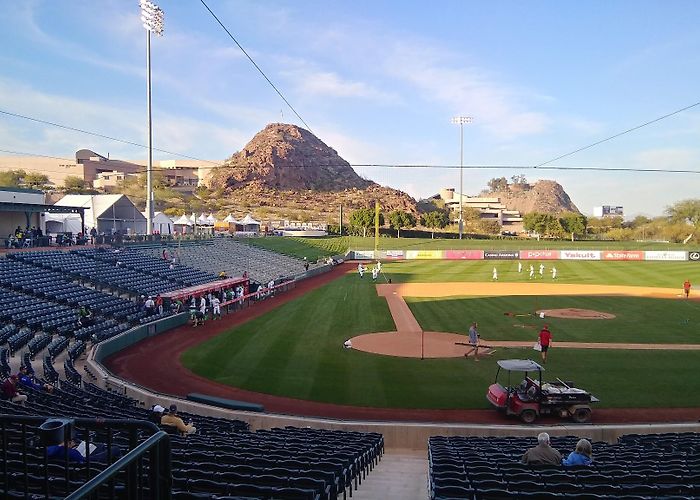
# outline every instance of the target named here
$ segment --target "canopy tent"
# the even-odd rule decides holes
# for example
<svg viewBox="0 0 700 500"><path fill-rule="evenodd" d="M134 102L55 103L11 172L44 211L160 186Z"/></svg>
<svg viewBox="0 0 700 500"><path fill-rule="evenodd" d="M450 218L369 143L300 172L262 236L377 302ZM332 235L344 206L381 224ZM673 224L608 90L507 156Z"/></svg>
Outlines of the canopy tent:
<svg viewBox="0 0 700 500"><path fill-rule="evenodd" d="M187 216L183 214L173 222L174 225L179 226L190 226L193 224Z"/></svg>
<svg viewBox="0 0 700 500"><path fill-rule="evenodd" d="M197 218L195 213L194 212L190 215L189 219L191 224L193 225L197 223Z"/></svg>
<svg viewBox="0 0 700 500"><path fill-rule="evenodd" d="M233 214L229 214L228 216L224 218L224 222L229 223L239 224L239 221L236 220L232 215Z"/></svg>
<svg viewBox="0 0 700 500"><path fill-rule="evenodd" d="M260 231L260 227L261 223L253 218L251 214L247 214L244 219L241 220L238 224L242 225L244 231L251 231L255 232Z"/></svg>
<svg viewBox="0 0 700 500"><path fill-rule="evenodd" d="M152 221L152 225L153 233L160 234L172 234L174 230L174 225L173 220L162 212L154 212L154 216ZM146 212L142 212L144 216L146 216Z"/></svg>
<svg viewBox="0 0 700 500"><path fill-rule="evenodd" d="M95 227L99 233L111 234L117 231L129 234L146 234L146 218L136 207L127 196L120 194L82 195L75 195L69 194L57 201L55 205L60 206L70 206L81 207L85 209L85 221L86 233L91 228Z"/></svg>
<svg viewBox="0 0 700 500"><path fill-rule="evenodd" d="M209 225L207 217L203 212L197 219L196 221L197 225L204 226Z"/></svg>
<svg viewBox="0 0 700 500"><path fill-rule="evenodd" d="M79 214L44 213L45 231L48 234L55 234L68 232L74 234L81 232L82 224L81 218ZM90 229L86 227L86 232Z"/></svg>
<svg viewBox="0 0 700 500"><path fill-rule="evenodd" d="M214 214L210 214L207 218L207 224L212 226L215 225L216 221L216 218L212 215Z"/></svg>

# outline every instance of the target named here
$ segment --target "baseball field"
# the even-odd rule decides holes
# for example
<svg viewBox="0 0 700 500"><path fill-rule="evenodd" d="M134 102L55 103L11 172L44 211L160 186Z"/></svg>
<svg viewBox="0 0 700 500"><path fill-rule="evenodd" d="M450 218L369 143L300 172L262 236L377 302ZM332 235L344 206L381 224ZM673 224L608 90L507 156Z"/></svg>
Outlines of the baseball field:
<svg viewBox="0 0 700 500"><path fill-rule="evenodd" d="M700 266L692 262L602 262L556 261L557 280L551 279L551 262L544 262L545 272L530 280L527 272L518 273L516 261L408 261L385 263L376 283L367 274L362 280L351 266L337 279L187 350L180 360L189 371L219 383L259 393L343 405L380 408L473 409L487 408L485 392L495 375L497 358L538 358L539 354L531 348L543 323L548 322L554 341L546 367L546 378L572 380L601 399L600 408L700 408L700 379L697 375L700 349L700 301L681 298L683 280L697 276ZM373 332L394 332L397 328L386 298L379 295L377 285L386 285L389 279L395 284L432 284L436 289L449 290L438 297L403 295L409 311L422 330L466 335L471 321L478 321L482 342L510 341L523 347L500 346L478 363L464 357L425 359L384 355L343 348L344 340ZM609 314L610 319L540 318L536 311L565 308L585 309ZM581 285L629 287L635 294L610 288L594 294ZM476 284L476 290L460 296L460 283ZM610 343L617 348L588 348L585 343ZM567 290L565 294L551 294L552 286ZM498 283L492 283L492 268L498 269ZM645 344L646 350L618 344Z"/></svg>

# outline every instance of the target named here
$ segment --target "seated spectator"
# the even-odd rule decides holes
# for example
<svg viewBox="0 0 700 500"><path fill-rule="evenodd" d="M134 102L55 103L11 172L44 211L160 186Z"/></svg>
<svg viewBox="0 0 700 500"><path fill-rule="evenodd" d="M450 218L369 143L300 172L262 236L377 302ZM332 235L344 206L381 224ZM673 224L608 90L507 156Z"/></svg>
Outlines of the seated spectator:
<svg viewBox="0 0 700 500"><path fill-rule="evenodd" d="M192 434L196 432L196 427L193 426L191 421L187 424L178 416L177 411L177 406L173 404L166 413L164 413L161 419L161 425L164 425L176 427L178 431L185 435Z"/></svg>
<svg viewBox="0 0 700 500"><path fill-rule="evenodd" d="M81 326L89 326L93 324L94 317L92 311L88 305L84 305L79 308L78 314L79 314L78 324Z"/></svg>
<svg viewBox="0 0 700 500"><path fill-rule="evenodd" d="M226 279L227 277L226 273L225 271L221 271L218 276L219 279Z"/></svg>
<svg viewBox="0 0 700 500"><path fill-rule="evenodd" d="M592 446L589 440L581 439L576 443L575 451L571 452L567 458L562 461L563 466L589 466L592 462Z"/></svg>
<svg viewBox="0 0 700 500"><path fill-rule="evenodd" d="M38 381L36 379L33 372L29 370L26 366L21 366L18 374L17 375L18 381L20 385L31 388L36 390L49 392L49 393L53 392L54 387L50 384L46 383L41 383Z"/></svg>
<svg viewBox="0 0 700 500"><path fill-rule="evenodd" d="M11 375L0 387L0 393L2 396L2 398L21 405L24 406L27 400L27 396L17 391L17 387L18 379L17 375Z"/></svg>
<svg viewBox="0 0 700 500"><path fill-rule="evenodd" d="M161 419L165 410L164 406L158 405L156 404L151 407L151 413L149 416L149 421L150 421L156 424L160 424L161 423Z"/></svg>
<svg viewBox="0 0 700 500"><path fill-rule="evenodd" d="M526 451L522 458L522 462L529 465L560 465L562 460L561 454L556 450L550 446L550 438L548 433L543 432L537 435L538 445Z"/></svg>
<svg viewBox="0 0 700 500"><path fill-rule="evenodd" d="M68 457L69 461L80 463L85 463L87 452L85 445L81 446L81 443L74 440L69 440L67 444L62 442L57 445L47 446L47 457L50 459L64 459L67 447L68 449ZM90 443L90 460L93 461L106 463L108 460L108 450L106 445L102 444L96 444ZM112 462L116 461L122 454L119 446L113 445L111 448Z"/></svg>

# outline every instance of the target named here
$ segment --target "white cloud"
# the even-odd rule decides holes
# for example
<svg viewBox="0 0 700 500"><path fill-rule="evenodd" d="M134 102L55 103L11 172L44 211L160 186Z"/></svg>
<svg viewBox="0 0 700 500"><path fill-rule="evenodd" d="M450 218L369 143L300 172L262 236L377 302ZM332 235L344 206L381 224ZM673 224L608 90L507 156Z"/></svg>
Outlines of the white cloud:
<svg viewBox="0 0 700 500"><path fill-rule="evenodd" d="M397 96L381 91L366 83L361 81L344 80L340 76L333 72L327 71L318 71L310 73L296 72L287 74L296 78L296 84L299 91L305 94L309 94L313 96L348 97L363 98L381 101L397 101Z"/></svg>

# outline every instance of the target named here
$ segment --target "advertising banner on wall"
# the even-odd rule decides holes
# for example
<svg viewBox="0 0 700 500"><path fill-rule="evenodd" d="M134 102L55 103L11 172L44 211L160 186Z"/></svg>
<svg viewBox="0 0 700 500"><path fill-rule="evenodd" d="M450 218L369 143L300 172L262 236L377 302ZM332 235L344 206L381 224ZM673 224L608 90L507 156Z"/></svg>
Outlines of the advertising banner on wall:
<svg viewBox="0 0 700 500"><path fill-rule="evenodd" d="M560 258L563 260L601 260L601 252L597 250L561 250L560 253Z"/></svg>
<svg viewBox="0 0 700 500"><path fill-rule="evenodd" d="M379 259L394 260L399 260L405 258L403 250L388 250L384 251L379 251Z"/></svg>
<svg viewBox="0 0 700 500"><path fill-rule="evenodd" d="M696 262L700 262L700 250L695 250L697 251L689 251L688 254L688 260Z"/></svg>
<svg viewBox="0 0 700 500"><path fill-rule="evenodd" d="M680 261L687 260L688 256L688 253L684 251L645 251L645 260L652 261Z"/></svg>
<svg viewBox="0 0 700 500"><path fill-rule="evenodd" d="M444 258L448 260L482 260L484 257L484 251L480 250L446 250Z"/></svg>
<svg viewBox="0 0 700 500"><path fill-rule="evenodd" d="M612 251L602 251L602 260L630 261L640 261L644 260L644 252L642 251L610 250Z"/></svg>
<svg viewBox="0 0 700 500"><path fill-rule="evenodd" d="M374 259L374 251L372 250L355 250L354 253L354 259L361 260L370 260Z"/></svg>
<svg viewBox="0 0 700 500"><path fill-rule="evenodd" d="M525 260L556 260L560 258L560 252L557 250L519 250L519 258Z"/></svg>
<svg viewBox="0 0 700 500"><path fill-rule="evenodd" d="M406 250L406 259L417 259L415 260L424 259L443 259L444 255L444 251L440 250Z"/></svg>
<svg viewBox="0 0 700 500"><path fill-rule="evenodd" d="M514 260L519 258L519 251L515 250L498 250L494 251L484 251L484 259L493 260Z"/></svg>

